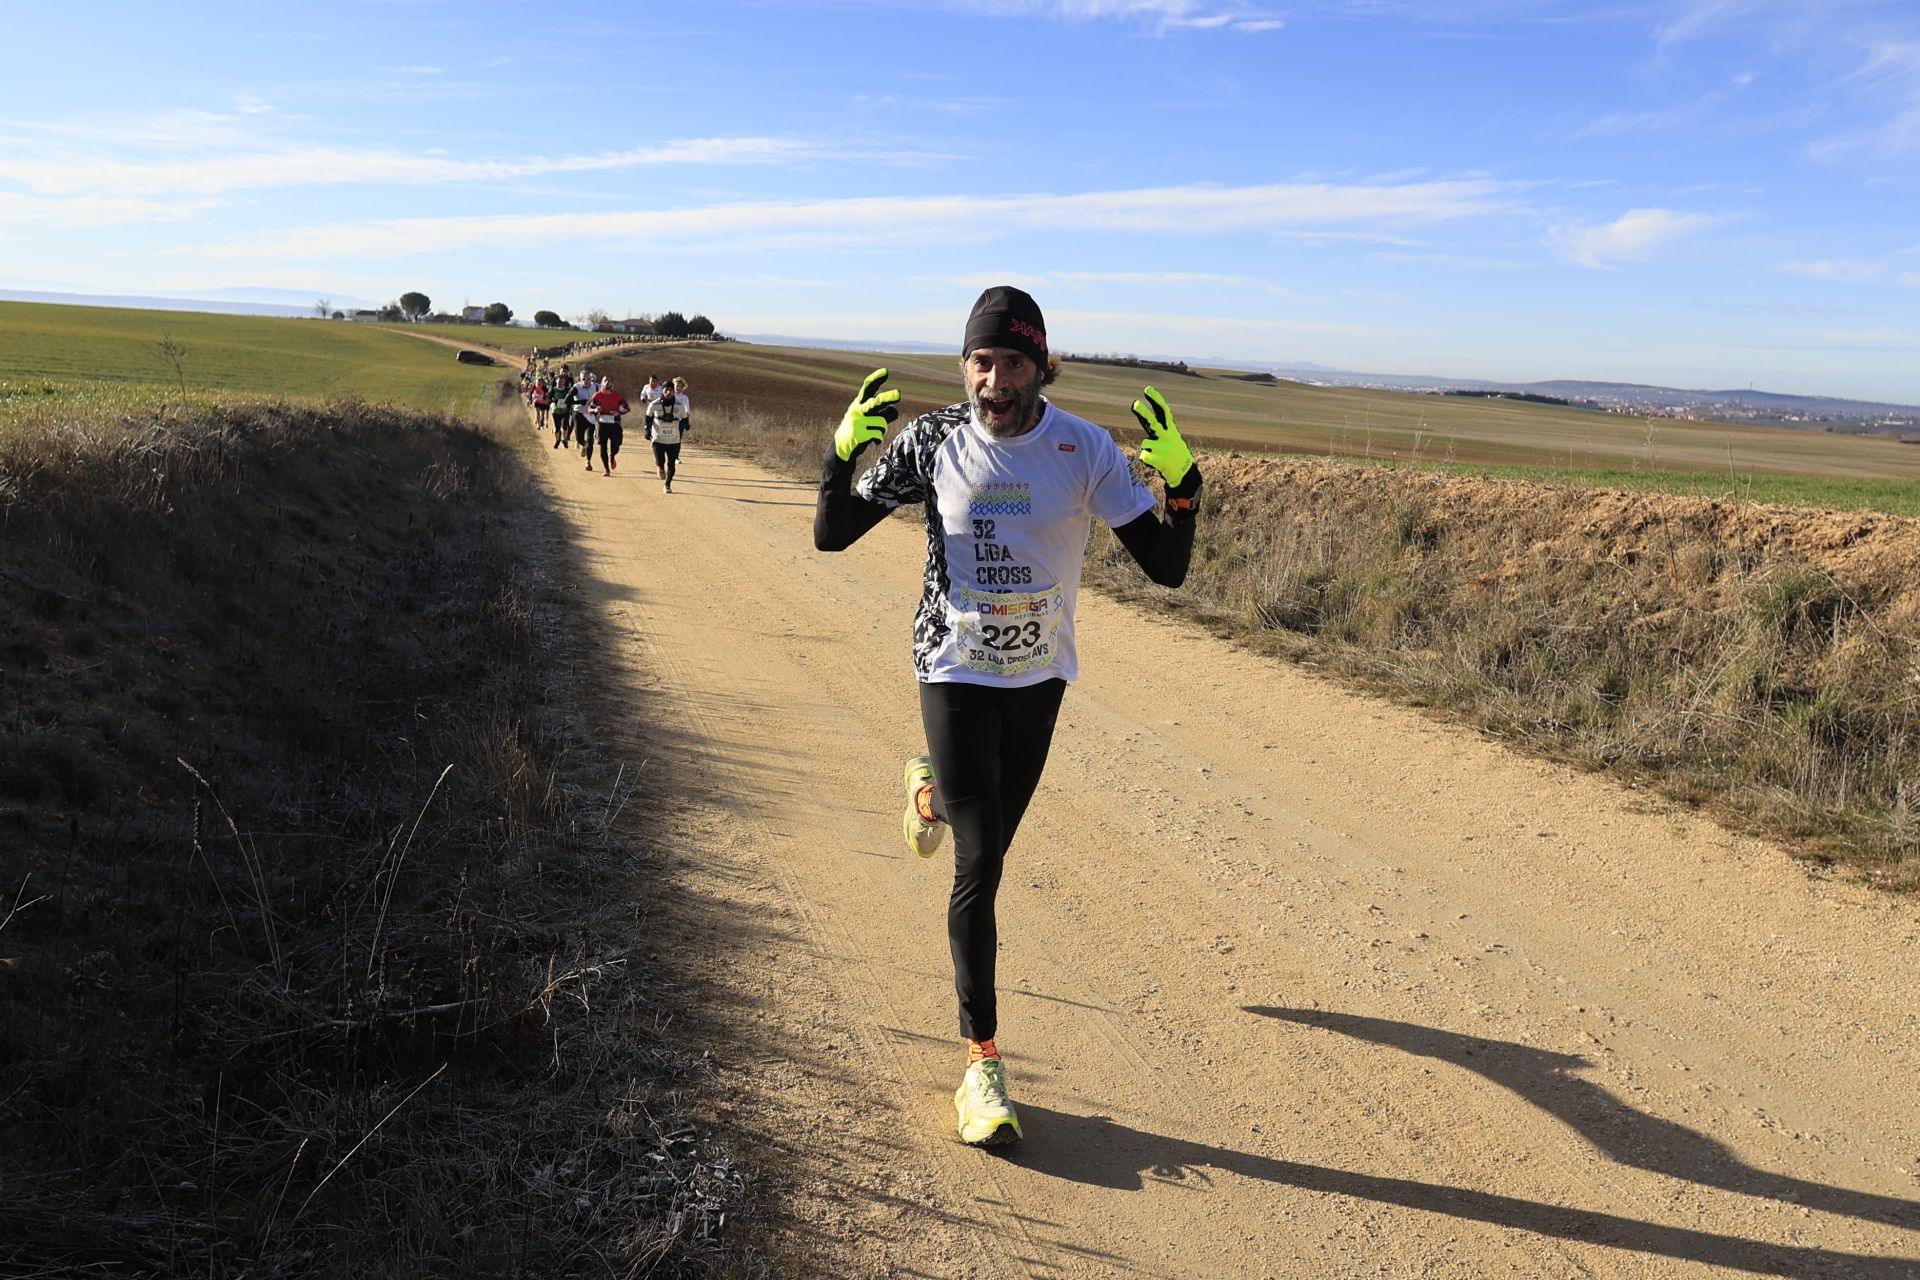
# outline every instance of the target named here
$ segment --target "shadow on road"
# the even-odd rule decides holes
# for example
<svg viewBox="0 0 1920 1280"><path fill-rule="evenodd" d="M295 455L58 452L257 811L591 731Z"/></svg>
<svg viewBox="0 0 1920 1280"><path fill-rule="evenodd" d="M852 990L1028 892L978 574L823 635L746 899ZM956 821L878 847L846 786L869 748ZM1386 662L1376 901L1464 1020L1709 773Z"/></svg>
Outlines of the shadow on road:
<svg viewBox="0 0 1920 1280"><path fill-rule="evenodd" d="M1591 1064L1585 1057L1464 1035L1410 1023L1329 1011L1247 1006L1247 1012L1330 1031L1456 1065L1496 1083L1568 1125L1617 1163L1710 1187L1796 1204L1809 1209L1920 1230L1920 1202L1832 1186L1759 1169L1743 1162L1718 1140L1674 1122L1637 1111L1598 1085L1572 1073Z"/></svg>
<svg viewBox="0 0 1920 1280"><path fill-rule="evenodd" d="M1544 1236L1768 1275L1799 1277L1841 1275L1869 1280L1910 1280L1920 1272L1920 1258L1872 1257L1819 1248L1767 1243L1448 1186L1329 1168L1196 1143L1133 1129L1101 1116L1083 1117L1025 1104L1021 1112L1030 1137L1003 1156L1012 1164L1067 1181L1124 1191L1141 1189L1148 1180L1203 1189L1220 1172L1328 1195L1340 1195L1531 1232Z"/></svg>

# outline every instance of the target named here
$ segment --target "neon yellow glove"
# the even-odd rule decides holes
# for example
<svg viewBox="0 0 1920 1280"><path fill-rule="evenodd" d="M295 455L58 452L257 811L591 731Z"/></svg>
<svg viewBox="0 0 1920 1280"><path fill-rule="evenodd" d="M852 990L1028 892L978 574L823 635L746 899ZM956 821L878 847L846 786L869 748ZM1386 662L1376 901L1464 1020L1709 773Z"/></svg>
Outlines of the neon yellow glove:
<svg viewBox="0 0 1920 1280"><path fill-rule="evenodd" d="M1132 405L1132 411L1147 437L1140 447L1140 457L1145 464L1160 472L1169 488L1179 486L1193 466L1193 457L1190 449L1180 434L1166 399L1150 385L1144 392L1145 400L1136 400Z"/></svg>
<svg viewBox="0 0 1920 1280"><path fill-rule="evenodd" d="M866 444L882 439L889 424L896 420L901 393L897 388L880 393L879 388L890 374L886 368L879 368L869 374L835 430L833 439L836 456L843 462L850 462Z"/></svg>

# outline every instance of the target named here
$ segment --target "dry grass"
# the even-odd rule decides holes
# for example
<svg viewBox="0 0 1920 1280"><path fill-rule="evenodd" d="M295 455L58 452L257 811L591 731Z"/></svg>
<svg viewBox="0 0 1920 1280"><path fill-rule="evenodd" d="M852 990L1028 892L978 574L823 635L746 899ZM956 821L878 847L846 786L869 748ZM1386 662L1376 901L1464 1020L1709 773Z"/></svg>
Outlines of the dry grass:
<svg viewBox="0 0 1920 1280"><path fill-rule="evenodd" d="M1190 580L1172 599L1195 618L1248 646L1332 670L1373 689L1483 728L1523 748L1643 785L1893 888L1920 884L1920 622L1920 521L1555 484L1511 482L1328 462L1295 462L1202 451L1207 491ZM788 475L814 476L833 422L815 410L795 417L754 407L696 413L702 440L740 449ZM1146 583L1114 539L1096 530L1087 578L1119 597L1169 598Z"/></svg>
<svg viewBox="0 0 1920 1280"><path fill-rule="evenodd" d="M1373 470L1334 464L1208 459L1208 500L1182 605L1247 644L1330 668L1413 703L1432 706L1539 753L1611 772L1690 804L1706 805L1734 825L1785 839L1810 857L1843 861L1886 885L1912 885L1920 872L1920 833L1909 810L1920 750L1920 606L1910 570L1920 555L1920 521ZM1123 596L1139 590L1124 553L1110 537L1097 538L1092 576Z"/></svg>
<svg viewBox="0 0 1920 1280"><path fill-rule="evenodd" d="M732 1275L756 1265L723 1249L725 1216L742 1204L742 1174L687 1117L707 1067L659 1028L674 1015L647 939L654 898L612 818L617 807L562 689L544 673L556 634L576 634L520 548L533 517L527 469L499 434L395 409L260 407L95 415L0 438L1 820L7 880L0 893L0 1272L15 1275Z"/></svg>

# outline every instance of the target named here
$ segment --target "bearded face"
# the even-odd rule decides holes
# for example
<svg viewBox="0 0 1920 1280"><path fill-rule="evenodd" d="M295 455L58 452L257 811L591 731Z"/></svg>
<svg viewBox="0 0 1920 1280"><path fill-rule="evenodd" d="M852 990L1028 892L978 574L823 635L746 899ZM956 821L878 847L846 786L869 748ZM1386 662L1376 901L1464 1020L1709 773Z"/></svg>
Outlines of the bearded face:
<svg viewBox="0 0 1920 1280"><path fill-rule="evenodd" d="M963 374L973 421L982 431L996 438L1016 437L1036 425L1040 413L1043 382L1041 368L1024 354L1007 348L979 348L963 359Z"/></svg>

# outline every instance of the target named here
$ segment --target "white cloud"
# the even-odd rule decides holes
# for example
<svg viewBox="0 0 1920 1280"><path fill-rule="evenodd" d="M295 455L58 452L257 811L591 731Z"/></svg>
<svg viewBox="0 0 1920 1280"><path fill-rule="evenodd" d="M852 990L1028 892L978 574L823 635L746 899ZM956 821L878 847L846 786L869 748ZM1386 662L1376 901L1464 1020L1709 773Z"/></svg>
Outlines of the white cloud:
<svg viewBox="0 0 1920 1280"><path fill-rule="evenodd" d="M949 0L970 11L1031 17L1038 13L1066 21L1129 20L1146 24L1160 33L1176 30L1229 30L1247 33L1259 33L1281 29L1285 20L1268 10L1251 7L1224 7L1195 0Z"/></svg>
<svg viewBox="0 0 1920 1280"><path fill-rule="evenodd" d="M1576 262L1589 267L1602 267L1614 262L1645 260L1667 244L1728 221L1722 216L1678 212L1661 208L1633 209L1612 222L1594 225L1563 224L1549 229L1546 242L1554 250Z"/></svg>
<svg viewBox="0 0 1920 1280"><path fill-rule="evenodd" d="M103 226L139 223L184 221L223 204L217 200L160 201L129 197L86 195L52 199L10 192L0 192L0 228L29 224L54 224L71 227Z"/></svg>
<svg viewBox="0 0 1920 1280"><path fill-rule="evenodd" d="M1750 13L1764 6L1761 0L1684 0L1674 6L1674 17L1656 27L1656 41L1663 48L1682 43L1727 20Z"/></svg>
<svg viewBox="0 0 1920 1280"><path fill-rule="evenodd" d="M1920 349L1920 332L1890 329L1866 330L1827 330L1819 336L1829 342L1848 347L1855 347L1869 350L1900 351Z"/></svg>
<svg viewBox="0 0 1920 1280"><path fill-rule="evenodd" d="M1289 291L1283 286L1253 277L1220 273L1148 272L1052 272L1051 278L1068 284L1097 284L1138 285L1156 288L1206 286L1255 289L1279 296L1289 296Z"/></svg>
<svg viewBox="0 0 1920 1280"><path fill-rule="evenodd" d="M1884 156L1904 156L1920 150L1920 39L1907 41L1876 40L1867 44L1867 61L1849 78L1859 83L1884 118L1869 126L1829 136L1810 145L1809 152L1815 159L1832 160L1861 152Z"/></svg>
<svg viewBox="0 0 1920 1280"><path fill-rule="evenodd" d="M1841 259L1832 260L1792 261L1781 263L1781 271L1837 283L1865 283L1879 278L1885 270L1885 262Z"/></svg>
<svg viewBox="0 0 1920 1280"><path fill-rule="evenodd" d="M1081 287L1107 285L1161 289L1205 287L1258 290L1280 297L1291 296L1291 292L1283 286L1256 277L1217 273L1169 272L1099 272L1051 271L1037 274L1014 275L1003 273L966 273L937 277L942 282L973 288L985 288L997 284L1012 284L1030 291L1063 285Z"/></svg>
<svg viewBox="0 0 1920 1280"><path fill-rule="evenodd" d="M1906 272L1901 277L1901 283L1908 286L1915 287L1920 287L1920 272Z"/></svg>
<svg viewBox="0 0 1920 1280"><path fill-rule="evenodd" d="M53 121L10 119L0 121L0 143L11 149L53 151L62 158L72 158L71 146L81 144L128 149L174 150L242 145L241 115L192 110L160 111L143 118Z"/></svg>
<svg viewBox="0 0 1920 1280"><path fill-rule="evenodd" d="M1034 230L1176 234L1344 234L1349 226L1402 228L1507 212L1514 185L1485 179L1365 186L1309 184L1232 187L1193 186L1049 195L878 197L792 202L743 202L673 210L366 221L286 230L189 251L219 258L345 258L393 256L479 246L504 246L531 251L561 243L588 241L638 249L673 244L739 249L745 243L781 248L982 242Z"/></svg>
<svg viewBox="0 0 1920 1280"><path fill-rule="evenodd" d="M793 165L832 159L893 163L925 163L939 158L926 153L868 151L791 139L750 137L693 139L616 152L510 161L450 159L444 156L392 151L315 147L230 152L218 155L156 160L127 160L48 153L36 158L0 154L0 180L11 180L42 196L209 194L241 190L321 185L432 185L512 180L558 173L572 173L674 164L703 165Z"/></svg>
<svg viewBox="0 0 1920 1280"><path fill-rule="evenodd" d="M1172 315L1162 312L1113 312L1048 309L1049 330L1064 327L1063 322L1076 322L1088 325L1114 325L1131 332L1158 331L1185 334L1237 334L1250 331L1295 334L1330 334L1374 338L1405 336L1399 331L1367 326L1299 319L1282 319Z"/></svg>

